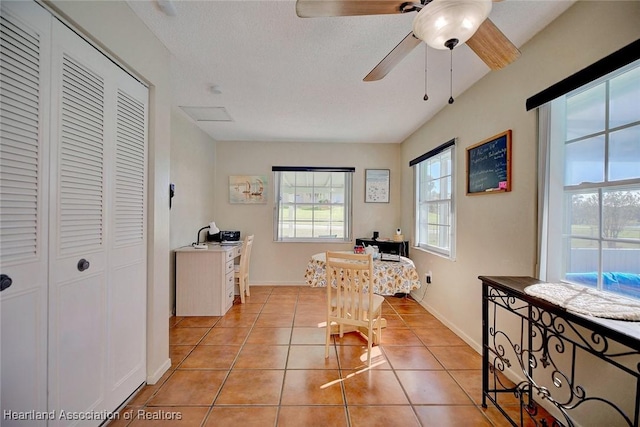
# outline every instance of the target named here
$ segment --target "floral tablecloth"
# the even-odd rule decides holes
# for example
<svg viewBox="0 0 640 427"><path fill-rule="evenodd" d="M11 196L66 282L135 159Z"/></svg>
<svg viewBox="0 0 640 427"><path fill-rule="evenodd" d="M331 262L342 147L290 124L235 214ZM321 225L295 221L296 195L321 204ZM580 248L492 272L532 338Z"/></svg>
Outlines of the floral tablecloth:
<svg viewBox="0 0 640 427"><path fill-rule="evenodd" d="M421 284L418 273L412 260L405 257L400 257L400 261L387 261L375 260L373 268L374 280L374 293L381 295L394 295L397 293L408 293L412 290L420 288ZM305 275L306 283L313 287L326 287L325 260L325 253L320 253L312 256L308 263Z"/></svg>

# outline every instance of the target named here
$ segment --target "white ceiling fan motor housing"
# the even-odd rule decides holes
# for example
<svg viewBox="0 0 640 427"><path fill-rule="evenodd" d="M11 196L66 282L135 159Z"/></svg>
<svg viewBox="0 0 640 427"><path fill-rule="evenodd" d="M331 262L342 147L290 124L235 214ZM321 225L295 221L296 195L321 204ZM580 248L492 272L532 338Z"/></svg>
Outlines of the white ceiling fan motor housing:
<svg viewBox="0 0 640 427"><path fill-rule="evenodd" d="M424 41L427 45L436 49L449 49L446 42L456 38L459 44L465 43L474 34L490 13L492 6L492 0L433 0L420 10L413 22L413 32L415 36Z"/></svg>

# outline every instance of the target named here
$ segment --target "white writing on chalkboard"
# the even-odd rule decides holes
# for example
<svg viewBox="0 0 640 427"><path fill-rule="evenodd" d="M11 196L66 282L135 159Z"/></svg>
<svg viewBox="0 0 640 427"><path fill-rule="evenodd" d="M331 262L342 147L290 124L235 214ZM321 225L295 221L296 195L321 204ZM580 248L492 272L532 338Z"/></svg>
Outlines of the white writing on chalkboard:
<svg viewBox="0 0 640 427"><path fill-rule="evenodd" d="M510 130L485 142L467 149L468 173L468 193L477 193L489 191L508 191L510 143Z"/></svg>

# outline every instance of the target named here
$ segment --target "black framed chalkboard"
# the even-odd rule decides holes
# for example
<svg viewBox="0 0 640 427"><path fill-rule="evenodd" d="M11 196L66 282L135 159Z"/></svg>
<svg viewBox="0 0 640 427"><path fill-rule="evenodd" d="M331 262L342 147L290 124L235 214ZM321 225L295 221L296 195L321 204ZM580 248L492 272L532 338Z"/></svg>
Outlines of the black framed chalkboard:
<svg viewBox="0 0 640 427"><path fill-rule="evenodd" d="M506 192L511 191L511 130L508 130L467 148L467 195L489 194L499 192Z"/></svg>

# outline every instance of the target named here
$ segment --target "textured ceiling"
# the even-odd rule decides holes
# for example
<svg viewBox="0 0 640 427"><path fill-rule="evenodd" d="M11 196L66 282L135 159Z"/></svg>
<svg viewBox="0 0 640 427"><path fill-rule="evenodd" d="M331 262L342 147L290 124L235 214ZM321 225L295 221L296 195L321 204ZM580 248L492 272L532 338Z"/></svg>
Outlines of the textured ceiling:
<svg viewBox="0 0 640 427"><path fill-rule="evenodd" d="M177 15L169 16L162 12L156 1L128 1L131 8L172 54L172 103L182 115L180 107L223 107L233 121L200 121L195 123L217 141L283 141L399 143L446 106L449 98L449 52L428 48L428 101L423 101L425 86L425 43L421 44L383 79L376 82L362 82L363 77L397 44L410 32L414 14L319 18L297 18L294 1L278 0L173 1ZM494 3L490 18L517 47L521 46L571 5L572 1L507 0ZM490 71L467 46L463 45L453 50L453 92L454 98Z"/></svg>

